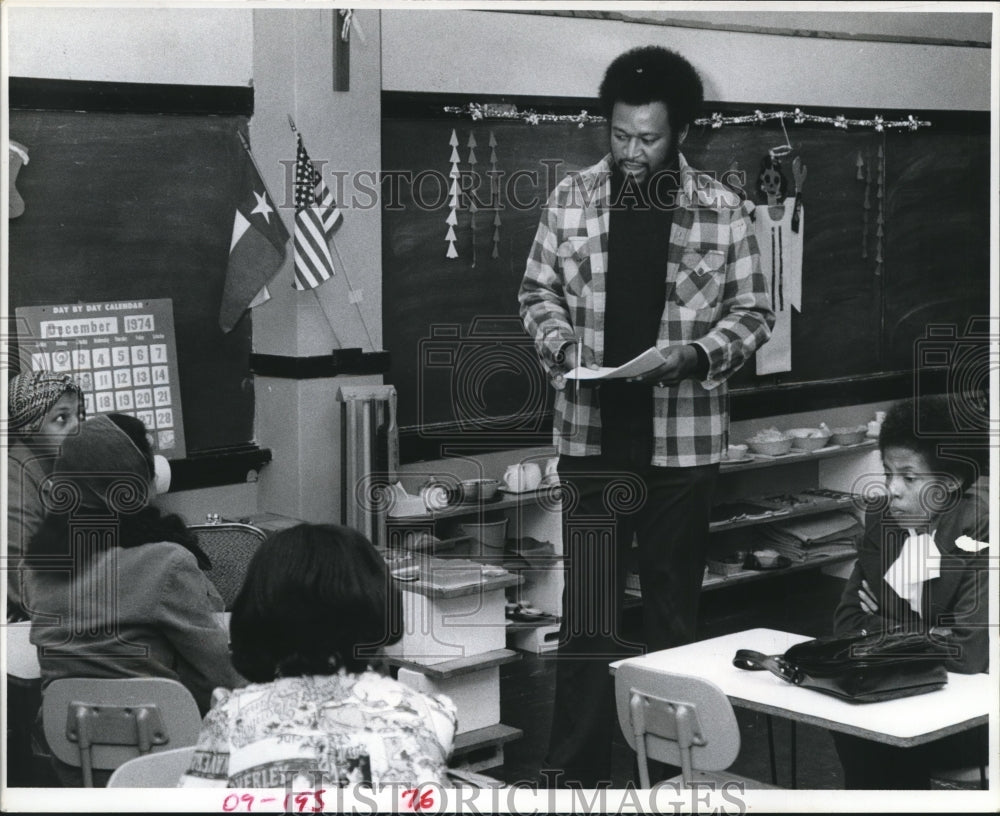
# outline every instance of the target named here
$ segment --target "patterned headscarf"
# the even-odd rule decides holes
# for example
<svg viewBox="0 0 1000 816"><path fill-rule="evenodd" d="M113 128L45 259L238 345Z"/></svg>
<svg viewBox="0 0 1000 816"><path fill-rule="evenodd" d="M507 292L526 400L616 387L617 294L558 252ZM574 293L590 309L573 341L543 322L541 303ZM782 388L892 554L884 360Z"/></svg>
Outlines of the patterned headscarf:
<svg viewBox="0 0 1000 816"><path fill-rule="evenodd" d="M70 375L41 370L26 372L18 375L10 381L8 391L9 429L24 434L38 433L46 414L59 399L67 392L76 394L80 401L80 419L83 419L82 393L80 387Z"/></svg>

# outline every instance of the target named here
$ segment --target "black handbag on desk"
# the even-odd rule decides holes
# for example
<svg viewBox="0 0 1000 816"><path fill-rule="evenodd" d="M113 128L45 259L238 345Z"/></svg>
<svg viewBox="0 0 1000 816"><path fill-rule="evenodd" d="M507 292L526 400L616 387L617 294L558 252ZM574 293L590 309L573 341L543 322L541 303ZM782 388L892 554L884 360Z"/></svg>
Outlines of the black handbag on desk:
<svg viewBox="0 0 1000 816"><path fill-rule="evenodd" d="M861 703L888 700L921 694L941 688L948 682L944 661L948 651L943 645L929 640L925 634L901 632L870 633L814 639L792 646L782 655L767 656L753 650L739 649L733 659L733 665L746 670L768 670L790 683L829 694L851 702Z"/></svg>

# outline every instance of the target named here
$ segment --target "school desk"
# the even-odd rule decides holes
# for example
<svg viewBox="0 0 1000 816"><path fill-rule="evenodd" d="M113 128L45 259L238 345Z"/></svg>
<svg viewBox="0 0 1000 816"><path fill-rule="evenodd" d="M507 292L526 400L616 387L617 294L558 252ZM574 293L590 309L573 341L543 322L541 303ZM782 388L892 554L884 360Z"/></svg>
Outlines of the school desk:
<svg viewBox="0 0 1000 816"><path fill-rule="evenodd" d="M735 706L785 718L795 723L801 722L901 747L912 747L985 724L995 692L991 675L984 673L970 675L948 672L948 682L943 688L926 694L874 703L857 704L788 683L767 671L746 671L733 666L732 659L738 649L750 649L766 654L780 654L795 644L811 638L762 627L709 639L628 659L663 670L705 678L719 686ZM794 786L795 770L794 741L792 747L792 777ZM625 660L610 663L612 674Z"/></svg>

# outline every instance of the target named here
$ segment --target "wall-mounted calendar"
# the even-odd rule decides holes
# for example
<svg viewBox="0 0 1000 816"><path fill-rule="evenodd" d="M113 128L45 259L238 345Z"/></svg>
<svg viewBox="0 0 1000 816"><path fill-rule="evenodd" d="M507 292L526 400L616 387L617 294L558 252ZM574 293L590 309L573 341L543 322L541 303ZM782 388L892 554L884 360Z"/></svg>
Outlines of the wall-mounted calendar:
<svg viewBox="0 0 1000 816"><path fill-rule="evenodd" d="M44 369L72 374L83 390L87 417L110 413L122 413L137 417L147 426L155 451L171 459L185 458L185 447L175 340L172 299L159 299L21 307L16 309L21 357L29 359L32 370Z"/></svg>

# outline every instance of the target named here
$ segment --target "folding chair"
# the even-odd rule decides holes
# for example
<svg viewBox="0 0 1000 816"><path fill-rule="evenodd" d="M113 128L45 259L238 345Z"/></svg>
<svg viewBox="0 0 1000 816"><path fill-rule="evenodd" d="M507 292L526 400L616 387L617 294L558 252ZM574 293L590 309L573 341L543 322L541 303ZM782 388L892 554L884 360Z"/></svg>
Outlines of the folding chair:
<svg viewBox="0 0 1000 816"><path fill-rule="evenodd" d="M735 782L749 788L770 788L774 786L726 772L738 755L741 743L738 724L728 698L716 684L700 678L667 672L628 659L619 665L615 674L615 690L618 719L627 743L636 753L641 788L650 788L649 759L681 767L682 774L668 781L690 787L693 782L721 784L725 782Z"/></svg>
<svg viewBox="0 0 1000 816"><path fill-rule="evenodd" d="M123 679L65 678L52 681L43 694L42 707L44 735L53 756L66 765L81 768L84 787L94 787L93 770L112 770L129 760L141 755L195 744L200 730L201 716L193 696L180 682L164 678L127 678Z"/></svg>
<svg viewBox="0 0 1000 816"><path fill-rule="evenodd" d="M229 611L244 581L249 563L259 546L266 538L266 532L252 525L233 522L216 522L189 526L189 530L197 536L199 545L212 562L212 567L206 573L221 595L225 603L225 609Z"/></svg>
<svg viewBox="0 0 1000 816"><path fill-rule="evenodd" d="M161 788L176 787L181 777L189 767L195 750L195 745L144 755L124 762L113 772L107 784L108 788Z"/></svg>

